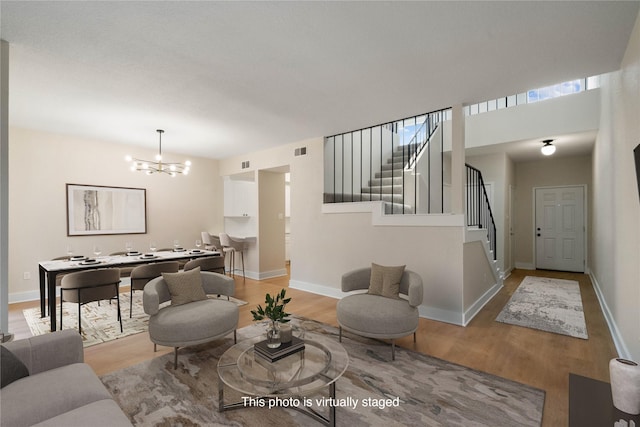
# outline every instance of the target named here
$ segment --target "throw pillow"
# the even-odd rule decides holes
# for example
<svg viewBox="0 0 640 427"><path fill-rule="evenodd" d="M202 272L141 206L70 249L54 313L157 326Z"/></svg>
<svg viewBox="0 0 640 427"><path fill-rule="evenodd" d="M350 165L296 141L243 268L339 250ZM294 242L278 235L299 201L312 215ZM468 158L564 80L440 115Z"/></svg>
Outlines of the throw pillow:
<svg viewBox="0 0 640 427"><path fill-rule="evenodd" d="M393 298L397 298L399 294L399 284L405 269L405 265L399 266L383 266L373 263L372 262L370 282L368 293L374 295L379 295Z"/></svg>
<svg viewBox="0 0 640 427"><path fill-rule="evenodd" d="M402 272L398 278L395 273L390 273L385 271L383 274L383 283L381 295L382 296L390 298L399 299L399 295L400 281L402 276Z"/></svg>
<svg viewBox="0 0 640 427"><path fill-rule="evenodd" d="M0 346L0 388L3 388L13 382L29 375L29 371L22 361L17 358L11 351L2 346Z"/></svg>
<svg viewBox="0 0 640 427"><path fill-rule="evenodd" d="M206 293L204 292L200 270L200 266L186 272L170 273L161 273L168 286L169 292L171 296L171 305L180 305L196 301L207 299Z"/></svg>

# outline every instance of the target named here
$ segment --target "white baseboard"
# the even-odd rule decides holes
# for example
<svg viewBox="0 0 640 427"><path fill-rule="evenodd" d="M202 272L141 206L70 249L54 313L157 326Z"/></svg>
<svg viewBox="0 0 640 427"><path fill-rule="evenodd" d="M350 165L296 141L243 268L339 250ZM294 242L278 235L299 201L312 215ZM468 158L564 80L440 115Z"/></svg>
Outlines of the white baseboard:
<svg viewBox="0 0 640 427"><path fill-rule="evenodd" d="M530 270L534 270L536 269L534 265L535 264L529 263L515 262L515 268L518 269Z"/></svg>
<svg viewBox="0 0 640 427"><path fill-rule="evenodd" d="M40 301L40 294L39 290L33 290L31 291L19 292L8 294L8 304L16 303L34 301ZM120 285L122 287L126 286L130 286L130 278L122 278ZM56 287L56 297L59 297L60 293L60 289Z"/></svg>
<svg viewBox="0 0 640 427"><path fill-rule="evenodd" d="M285 267L282 269L274 270L262 272L258 273L258 277L257 280L263 280L271 278L278 277L286 276L288 273Z"/></svg>
<svg viewBox="0 0 640 427"><path fill-rule="evenodd" d="M319 285L306 282L299 281L293 280L289 280L289 287L295 289L304 291L320 295L327 296L332 298L339 299L347 295L347 294L336 288L323 285Z"/></svg>
<svg viewBox="0 0 640 427"><path fill-rule="evenodd" d="M38 300L40 299L40 295L39 291L28 291L24 292L12 293L8 295L8 304L16 303L32 301ZM59 296L59 289L56 289L56 296Z"/></svg>
<svg viewBox="0 0 640 427"><path fill-rule="evenodd" d="M496 283L488 290L473 304L465 312L463 318L463 326L467 326L469 323L480 311L504 286L500 283Z"/></svg>
<svg viewBox="0 0 640 427"><path fill-rule="evenodd" d="M456 312L433 307L429 307L424 305L418 307L420 317L442 322L453 324L459 326L463 326L463 314Z"/></svg>
<svg viewBox="0 0 640 427"><path fill-rule="evenodd" d="M590 277L597 297L601 307L615 346L619 357L627 359L633 359L617 326L614 318L607 304L597 280L593 274L589 272Z"/></svg>

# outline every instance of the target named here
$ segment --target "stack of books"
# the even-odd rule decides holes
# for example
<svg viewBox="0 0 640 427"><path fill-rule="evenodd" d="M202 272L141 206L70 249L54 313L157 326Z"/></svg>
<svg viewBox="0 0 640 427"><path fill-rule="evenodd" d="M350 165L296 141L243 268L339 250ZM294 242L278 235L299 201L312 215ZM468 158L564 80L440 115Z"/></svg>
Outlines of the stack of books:
<svg viewBox="0 0 640 427"><path fill-rule="evenodd" d="M301 351L305 349L304 341L294 336L291 341L287 343L282 343L278 348L268 348L266 340L254 344L254 354L270 362L274 362L283 358Z"/></svg>

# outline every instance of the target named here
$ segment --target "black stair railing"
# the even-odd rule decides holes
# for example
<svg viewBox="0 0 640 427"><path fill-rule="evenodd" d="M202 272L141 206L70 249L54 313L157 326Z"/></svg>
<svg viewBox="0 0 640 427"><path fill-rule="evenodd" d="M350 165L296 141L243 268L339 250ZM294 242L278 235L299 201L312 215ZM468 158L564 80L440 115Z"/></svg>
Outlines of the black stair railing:
<svg viewBox="0 0 640 427"><path fill-rule="evenodd" d="M481 171L466 163L466 200L467 226L472 226L487 230L487 238L489 242L489 246L493 254L494 262L497 258L496 235L496 227L489 200Z"/></svg>
<svg viewBox="0 0 640 427"><path fill-rule="evenodd" d="M447 118L450 109L445 109L332 136L325 137L325 158L324 203L337 203L367 201L385 201L385 213L415 213L416 193L415 189L420 185L418 174L406 178L404 172L414 167L422 151L429 145L429 141L440 123ZM443 163L443 149L439 147L439 163ZM414 190L413 195L406 196L409 183ZM438 204L442 213L443 202ZM442 186L442 176L438 185ZM443 194L442 187L438 193ZM414 182L406 182L409 178Z"/></svg>

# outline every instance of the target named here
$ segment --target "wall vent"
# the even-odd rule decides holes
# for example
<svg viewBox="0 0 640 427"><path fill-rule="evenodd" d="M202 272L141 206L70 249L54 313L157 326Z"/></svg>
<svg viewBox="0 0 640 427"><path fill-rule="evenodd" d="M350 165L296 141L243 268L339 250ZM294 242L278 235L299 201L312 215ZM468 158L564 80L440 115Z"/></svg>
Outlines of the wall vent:
<svg viewBox="0 0 640 427"><path fill-rule="evenodd" d="M297 156L306 155L307 149L306 147L295 148L294 155Z"/></svg>
<svg viewBox="0 0 640 427"><path fill-rule="evenodd" d="M243 161L241 167L242 169L246 169L250 167L250 162L248 161Z"/></svg>

